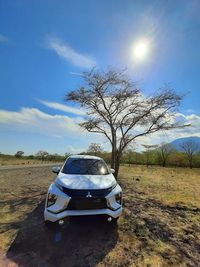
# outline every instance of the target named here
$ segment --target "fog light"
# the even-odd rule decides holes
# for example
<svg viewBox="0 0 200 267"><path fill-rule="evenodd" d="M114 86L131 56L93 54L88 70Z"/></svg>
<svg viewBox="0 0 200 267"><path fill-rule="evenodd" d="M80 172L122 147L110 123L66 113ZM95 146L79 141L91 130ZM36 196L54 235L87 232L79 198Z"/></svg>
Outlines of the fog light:
<svg viewBox="0 0 200 267"><path fill-rule="evenodd" d="M64 224L64 220L59 220L59 225L63 226L62 225Z"/></svg>
<svg viewBox="0 0 200 267"><path fill-rule="evenodd" d="M112 218L110 217L108 217L107 221L110 222L112 221Z"/></svg>
<svg viewBox="0 0 200 267"><path fill-rule="evenodd" d="M54 205L57 199L57 196L55 194L49 193L48 196L47 203L47 207L49 207L53 205L53 203Z"/></svg>
<svg viewBox="0 0 200 267"><path fill-rule="evenodd" d="M121 205L122 203L122 193L121 192L117 194L116 193L115 198L116 202Z"/></svg>

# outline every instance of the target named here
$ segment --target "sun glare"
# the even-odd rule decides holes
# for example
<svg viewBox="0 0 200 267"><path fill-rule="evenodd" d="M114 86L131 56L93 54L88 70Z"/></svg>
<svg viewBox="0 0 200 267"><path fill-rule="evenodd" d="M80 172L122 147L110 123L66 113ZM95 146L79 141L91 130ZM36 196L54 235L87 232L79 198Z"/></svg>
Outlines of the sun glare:
<svg viewBox="0 0 200 267"><path fill-rule="evenodd" d="M133 51L132 49L133 55L133 57L138 60L145 60L143 59L147 58L149 50L149 43L146 41L139 41L133 45Z"/></svg>

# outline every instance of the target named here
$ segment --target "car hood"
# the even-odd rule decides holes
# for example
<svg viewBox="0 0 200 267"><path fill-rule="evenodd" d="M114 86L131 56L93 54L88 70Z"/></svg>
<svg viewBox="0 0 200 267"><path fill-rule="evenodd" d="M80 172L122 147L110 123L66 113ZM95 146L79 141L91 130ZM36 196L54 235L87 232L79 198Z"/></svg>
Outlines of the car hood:
<svg viewBox="0 0 200 267"><path fill-rule="evenodd" d="M102 175L75 175L65 174L60 172L56 179L56 183L60 184L61 186L66 187L70 189L106 189L116 184L116 181L113 175L114 174Z"/></svg>

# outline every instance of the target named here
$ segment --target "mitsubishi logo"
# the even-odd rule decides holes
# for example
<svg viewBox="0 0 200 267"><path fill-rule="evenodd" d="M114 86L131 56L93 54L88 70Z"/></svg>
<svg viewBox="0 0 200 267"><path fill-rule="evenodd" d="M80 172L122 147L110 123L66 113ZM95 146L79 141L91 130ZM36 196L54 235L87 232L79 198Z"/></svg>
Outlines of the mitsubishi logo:
<svg viewBox="0 0 200 267"><path fill-rule="evenodd" d="M92 196L90 192L88 190L87 196L86 194L86 198L91 198Z"/></svg>

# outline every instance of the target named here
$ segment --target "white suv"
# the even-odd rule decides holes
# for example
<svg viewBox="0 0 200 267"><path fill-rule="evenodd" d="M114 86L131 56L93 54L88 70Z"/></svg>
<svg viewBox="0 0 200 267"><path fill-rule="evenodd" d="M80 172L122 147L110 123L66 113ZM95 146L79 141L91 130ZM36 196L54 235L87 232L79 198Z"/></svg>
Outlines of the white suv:
<svg viewBox="0 0 200 267"><path fill-rule="evenodd" d="M61 169L58 167L53 167L52 171L58 174L55 182L51 184L48 190L45 206L44 215L44 219L47 226L54 222L59 222L60 224L64 223L63 219L69 216L92 215L106 215L109 221L118 219L122 212L122 190L113 175L114 171L113 169L109 169L105 162L100 157L81 155L76 155L68 157Z"/></svg>

